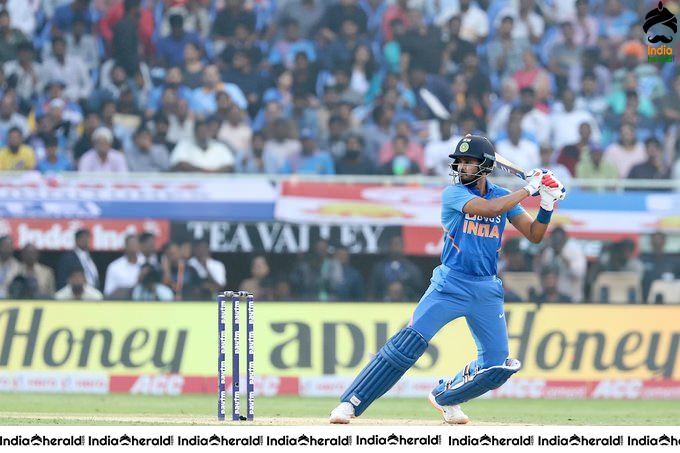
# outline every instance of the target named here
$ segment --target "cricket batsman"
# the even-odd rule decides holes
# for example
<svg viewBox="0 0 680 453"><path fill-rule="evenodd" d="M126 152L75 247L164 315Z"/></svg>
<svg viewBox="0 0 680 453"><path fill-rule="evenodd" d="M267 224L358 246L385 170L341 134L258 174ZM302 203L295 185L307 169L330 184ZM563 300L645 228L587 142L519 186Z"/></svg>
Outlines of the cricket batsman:
<svg viewBox="0 0 680 453"><path fill-rule="evenodd" d="M468 134L457 145L453 153L451 166L454 183L445 188L442 195L441 222L445 237L440 265L434 269L430 284L416 307L409 324L390 338L359 374L340 398L341 402L330 414L330 424L346 424L365 411L370 404L389 390L425 351L430 340L443 326L460 317L465 317L477 347L477 359L468 364L452 379L441 379L429 395L429 401L442 415L445 422L451 424L463 424L470 421L458 405L499 387L522 367L519 361L508 357L508 337L503 305L504 293L501 280L496 276L498 256L506 219L531 242L539 243L545 235L556 201L564 199L567 191L549 170L534 169L530 172L522 189L513 192L489 182L488 177L495 165L495 150L488 138ZM535 220L519 204L526 197L540 195L540 209Z"/></svg>

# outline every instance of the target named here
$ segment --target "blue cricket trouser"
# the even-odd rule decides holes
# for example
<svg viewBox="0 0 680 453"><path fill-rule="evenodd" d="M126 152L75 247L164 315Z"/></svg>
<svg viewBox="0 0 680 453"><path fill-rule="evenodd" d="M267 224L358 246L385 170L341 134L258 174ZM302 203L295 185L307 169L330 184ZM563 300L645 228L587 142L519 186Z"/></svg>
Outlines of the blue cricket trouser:
<svg viewBox="0 0 680 453"><path fill-rule="evenodd" d="M443 326L460 317L465 317L477 347L478 353L477 363L480 369L503 364L508 356L508 344L507 329L503 306L504 294L501 280L495 276L479 277L458 273L442 265L434 269L431 283L415 309L410 326L422 335L428 342Z"/></svg>

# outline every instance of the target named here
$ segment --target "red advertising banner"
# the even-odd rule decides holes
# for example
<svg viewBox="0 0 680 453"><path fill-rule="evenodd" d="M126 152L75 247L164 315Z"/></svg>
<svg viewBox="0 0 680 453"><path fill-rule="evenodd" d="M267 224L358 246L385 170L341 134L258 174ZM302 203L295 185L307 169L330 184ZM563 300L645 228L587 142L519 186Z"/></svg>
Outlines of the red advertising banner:
<svg viewBox="0 0 680 453"><path fill-rule="evenodd" d="M35 245L39 250L67 250L73 248L75 232L79 229L88 228L92 234L92 242L91 246L93 251L119 251L123 249L125 236L129 234L138 234L144 231L153 232L157 237L157 243L161 244L167 242L170 237L170 223L165 220L62 220L40 219L2 219L0 223L0 235L10 235L16 247L20 248L30 243Z"/></svg>

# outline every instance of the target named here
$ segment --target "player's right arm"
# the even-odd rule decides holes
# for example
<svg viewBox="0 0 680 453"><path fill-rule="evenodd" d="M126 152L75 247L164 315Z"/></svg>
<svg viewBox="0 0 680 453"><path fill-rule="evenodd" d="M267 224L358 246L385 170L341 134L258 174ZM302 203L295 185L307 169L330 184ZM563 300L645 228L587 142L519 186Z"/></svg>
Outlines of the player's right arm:
<svg viewBox="0 0 680 453"><path fill-rule="evenodd" d="M523 188L504 196L491 199L487 199L479 197L474 197L465 203L462 211L467 214L476 215L489 218L496 217L509 211L523 200L528 197L538 192L543 174L540 169L535 169L530 172L526 180L527 184Z"/></svg>

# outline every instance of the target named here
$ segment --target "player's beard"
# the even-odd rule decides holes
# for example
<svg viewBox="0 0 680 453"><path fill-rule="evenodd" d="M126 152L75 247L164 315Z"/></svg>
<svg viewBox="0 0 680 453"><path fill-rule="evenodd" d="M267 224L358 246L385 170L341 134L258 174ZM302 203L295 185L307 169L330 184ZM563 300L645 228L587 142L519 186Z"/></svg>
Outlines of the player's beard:
<svg viewBox="0 0 680 453"><path fill-rule="evenodd" d="M476 186L477 182L481 179L483 175L482 171L478 167L478 172L472 174L464 173L459 173L459 179L461 183L467 187L472 187Z"/></svg>

